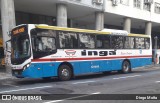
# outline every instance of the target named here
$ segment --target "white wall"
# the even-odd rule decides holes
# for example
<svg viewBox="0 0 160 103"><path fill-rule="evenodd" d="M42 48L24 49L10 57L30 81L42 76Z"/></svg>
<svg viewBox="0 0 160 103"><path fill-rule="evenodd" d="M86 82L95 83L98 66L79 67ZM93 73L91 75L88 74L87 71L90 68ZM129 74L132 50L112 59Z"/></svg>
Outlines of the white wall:
<svg viewBox="0 0 160 103"><path fill-rule="evenodd" d="M160 14L156 13L155 12L155 2L160 4L160 0L154 0L154 3L152 4L152 8L151 21L158 23L160 23Z"/></svg>
<svg viewBox="0 0 160 103"><path fill-rule="evenodd" d="M78 4L77 5L85 6L97 9L101 9L99 10L103 9L103 4L99 5L98 3L98 5L92 2L95 0L63 0L70 3Z"/></svg>
<svg viewBox="0 0 160 103"><path fill-rule="evenodd" d="M155 2L159 2L160 4L160 0L153 0L154 2L151 6L151 12L146 10L144 10L143 5L144 1L143 3L144 0L141 0L141 8L139 9L134 7L133 0L123 0L126 2L128 1L129 3L125 5L126 4L122 4L121 5L120 0L118 0L118 6L113 6L112 4L112 0L106 0L105 5L105 12L116 14L128 17L139 19L147 21L151 21L155 22L160 23L160 14L158 14L154 12L155 6Z"/></svg>

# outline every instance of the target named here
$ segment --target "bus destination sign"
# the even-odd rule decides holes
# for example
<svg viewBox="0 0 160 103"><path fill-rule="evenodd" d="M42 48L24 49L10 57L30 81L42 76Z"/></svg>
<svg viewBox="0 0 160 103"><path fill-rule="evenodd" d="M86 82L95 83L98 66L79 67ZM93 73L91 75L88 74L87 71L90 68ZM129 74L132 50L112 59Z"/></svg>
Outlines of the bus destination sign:
<svg viewBox="0 0 160 103"><path fill-rule="evenodd" d="M25 32L25 27L21 27L19 28L18 28L12 31L13 36L14 35L18 35L17 34Z"/></svg>

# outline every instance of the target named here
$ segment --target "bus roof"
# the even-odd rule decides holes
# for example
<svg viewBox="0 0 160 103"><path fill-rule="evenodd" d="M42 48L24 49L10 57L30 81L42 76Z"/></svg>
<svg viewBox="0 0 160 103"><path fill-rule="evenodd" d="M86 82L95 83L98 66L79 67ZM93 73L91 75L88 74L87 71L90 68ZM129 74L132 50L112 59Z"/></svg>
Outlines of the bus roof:
<svg viewBox="0 0 160 103"><path fill-rule="evenodd" d="M119 35L125 36L140 37L149 37L147 38L151 37L149 35L141 34L128 33L127 31L123 30L109 29L104 29L100 31L98 30L93 30L85 29L71 28L62 27L52 26L42 24L38 24L34 26L36 26L36 28L46 29L57 30L69 31L84 32L91 33L104 34Z"/></svg>
<svg viewBox="0 0 160 103"><path fill-rule="evenodd" d="M128 36L139 37L145 37L149 38L150 36L151 35L139 34L130 33Z"/></svg>
<svg viewBox="0 0 160 103"><path fill-rule="evenodd" d="M110 32L112 36L113 35L117 35L128 36L129 33L127 31L123 30L110 29L104 29L101 31L106 32Z"/></svg>
<svg viewBox="0 0 160 103"><path fill-rule="evenodd" d="M36 25L37 28L46 29L59 30L68 31L72 31L76 32L74 31L79 32L84 32L91 33L104 34L111 34L111 32L107 32L95 30L84 29L72 28L60 27L54 26L40 25Z"/></svg>

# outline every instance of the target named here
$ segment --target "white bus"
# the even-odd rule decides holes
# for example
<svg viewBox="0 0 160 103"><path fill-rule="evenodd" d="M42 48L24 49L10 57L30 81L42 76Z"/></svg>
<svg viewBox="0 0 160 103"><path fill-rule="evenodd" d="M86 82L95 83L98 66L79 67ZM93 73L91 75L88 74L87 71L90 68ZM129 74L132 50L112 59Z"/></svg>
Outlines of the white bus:
<svg viewBox="0 0 160 103"><path fill-rule="evenodd" d="M152 64L152 55L151 38L149 35L135 34L128 34L126 31L106 29L101 31L93 30L80 29L59 27L54 26L42 25L27 24L25 25L21 25L14 28L11 32L11 56L12 70L12 74L17 77L43 78L57 77L61 80L68 80L72 77L78 75L98 72L119 71L124 72L122 73L127 73L131 72L132 68L148 65Z"/></svg>

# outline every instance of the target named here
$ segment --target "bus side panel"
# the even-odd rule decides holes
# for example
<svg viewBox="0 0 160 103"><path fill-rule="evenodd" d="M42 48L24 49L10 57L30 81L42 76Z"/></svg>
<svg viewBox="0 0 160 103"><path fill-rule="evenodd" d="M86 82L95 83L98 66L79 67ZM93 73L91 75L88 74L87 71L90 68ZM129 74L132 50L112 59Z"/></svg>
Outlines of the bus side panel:
<svg viewBox="0 0 160 103"><path fill-rule="evenodd" d="M91 71L92 72L94 73L95 72L100 72L101 65L99 65L103 62L99 60L95 60L97 61L91 61L91 67L90 65Z"/></svg>
<svg viewBox="0 0 160 103"><path fill-rule="evenodd" d="M122 68L122 64L123 60L121 59L117 59L119 60L112 60L112 68L113 72L115 70L121 70Z"/></svg>
<svg viewBox="0 0 160 103"><path fill-rule="evenodd" d="M56 72L55 74L55 69L54 65L56 64L52 63L44 63L42 64L43 70L43 77L46 77L55 76Z"/></svg>
<svg viewBox="0 0 160 103"><path fill-rule="evenodd" d="M101 67L100 71L109 71L120 70L122 65L122 61L124 60L106 60L101 62Z"/></svg>
<svg viewBox="0 0 160 103"><path fill-rule="evenodd" d="M73 71L74 75L77 75L82 74L82 69L81 71L80 65L83 65L81 63L77 62L73 62L71 63L73 67Z"/></svg>
<svg viewBox="0 0 160 103"><path fill-rule="evenodd" d="M131 64L131 68L141 67L142 66L151 65L152 63L152 59L150 58L138 58L134 59L130 59Z"/></svg>
<svg viewBox="0 0 160 103"><path fill-rule="evenodd" d="M28 77L35 78L43 77L43 71L42 64L38 63L36 64L31 64L30 67L26 68L22 73L23 78L24 77Z"/></svg>
<svg viewBox="0 0 160 103"><path fill-rule="evenodd" d="M152 58L144 58L143 61L143 66L147 65L151 65L152 63Z"/></svg>
<svg viewBox="0 0 160 103"><path fill-rule="evenodd" d="M80 66L79 71L81 74L92 72L91 71L91 62L89 61L83 61L79 62L79 68Z"/></svg>
<svg viewBox="0 0 160 103"><path fill-rule="evenodd" d="M102 71L111 71L112 70L111 66L112 68L112 61L110 60L103 60L100 64L100 68L101 66L100 71L104 72Z"/></svg>

